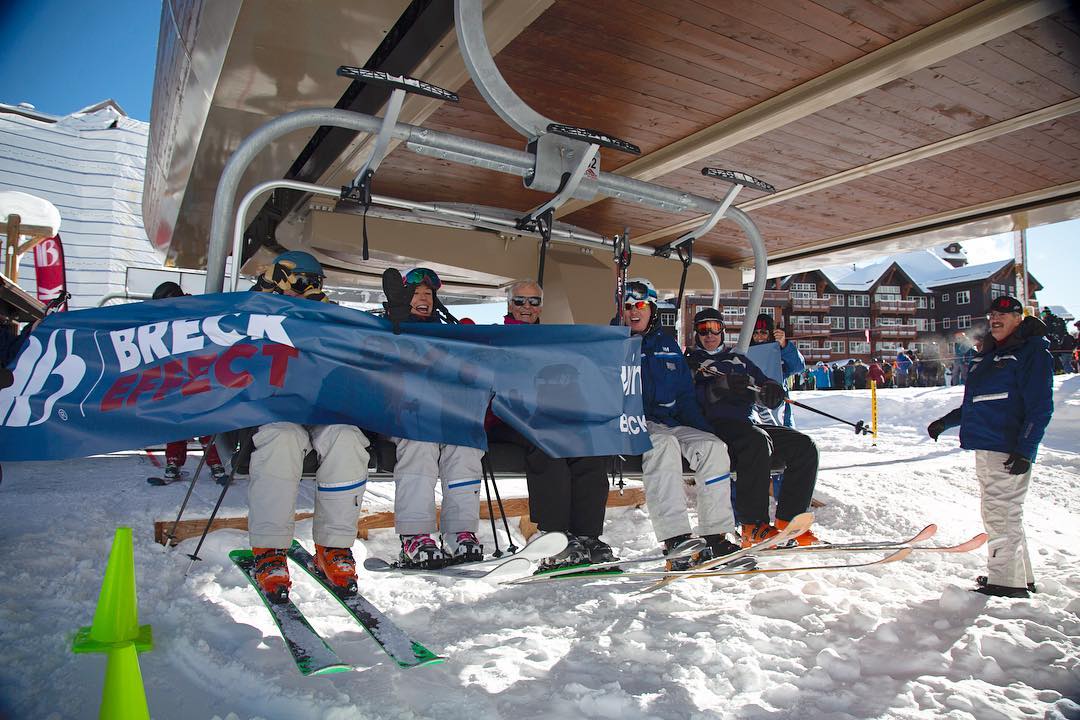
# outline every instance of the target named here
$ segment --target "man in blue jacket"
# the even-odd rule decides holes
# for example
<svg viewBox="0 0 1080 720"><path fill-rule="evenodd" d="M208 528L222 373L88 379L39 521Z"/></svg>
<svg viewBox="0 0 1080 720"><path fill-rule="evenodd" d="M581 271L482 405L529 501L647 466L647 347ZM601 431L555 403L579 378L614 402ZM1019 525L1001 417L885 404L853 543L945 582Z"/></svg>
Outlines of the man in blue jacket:
<svg viewBox="0 0 1080 720"><path fill-rule="evenodd" d="M1023 318L1021 302L1011 296L1000 296L992 302L988 316L990 331L971 363L962 406L929 424L926 431L935 441L946 428L960 426L960 447L976 451L976 474L982 490L982 516L989 538L988 576L977 578L977 592L992 596L1026 597L1036 589L1023 527L1023 503L1031 476L1031 466L1053 411L1052 362L1045 337L1046 325L1036 317Z"/></svg>
<svg viewBox="0 0 1080 720"><path fill-rule="evenodd" d="M655 534L668 550L691 536L683 479L681 456L685 456L695 474L697 491L698 535L707 541L713 556L726 555L740 548L725 535L737 531L730 497L730 462L726 446L711 431L698 403L690 371L676 340L661 328L656 306L657 294L649 280L637 278L628 280L621 317L633 335L641 336L641 377L644 413L653 447L642 457L643 479L647 506ZM669 561L671 569L686 569L690 561Z"/></svg>
<svg viewBox="0 0 1080 720"><path fill-rule="evenodd" d="M749 357L723 346L723 319L720 311L706 307L695 315L695 346L687 351L688 364L692 371L698 399L713 432L728 445L737 463L736 504L738 520L742 525L742 543L744 547L767 539L786 527L793 517L806 511L809 506L816 481L819 454L816 446L808 436L794 429L773 424L755 424L754 404L772 409L783 403L784 388L758 368ZM774 456L783 462L786 468L777 503L775 527L770 524L769 509L770 472ZM808 531L796 538L799 545L808 545L818 541L813 533Z"/></svg>

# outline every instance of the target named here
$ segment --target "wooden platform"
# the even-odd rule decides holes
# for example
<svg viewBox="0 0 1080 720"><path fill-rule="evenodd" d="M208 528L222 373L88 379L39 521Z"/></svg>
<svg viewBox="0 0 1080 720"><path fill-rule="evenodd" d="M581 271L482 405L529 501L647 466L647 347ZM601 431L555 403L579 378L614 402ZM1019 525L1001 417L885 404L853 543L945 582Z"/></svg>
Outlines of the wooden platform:
<svg viewBox="0 0 1080 720"><path fill-rule="evenodd" d="M503 505L507 518L519 518L519 528L526 540L537 531L536 525L529 520L528 497L504 499ZM392 528L394 524L394 512L366 513L362 512L357 529L358 538L367 539L369 531L375 529ZM611 507L632 506L639 507L645 505L644 488L634 487L622 491L614 490L609 493L607 505ZM201 534L206 526L206 518L180 520L171 543L175 545L181 541ZM248 530L248 517L220 517L215 519L211 527L211 531L222 529ZM166 535L174 520L159 520L154 523L154 538L160 544L166 544ZM480 516L483 521L490 518L489 509L486 501L480 504ZM313 512L299 512L294 516L297 521L312 518ZM496 508L495 519L502 519Z"/></svg>

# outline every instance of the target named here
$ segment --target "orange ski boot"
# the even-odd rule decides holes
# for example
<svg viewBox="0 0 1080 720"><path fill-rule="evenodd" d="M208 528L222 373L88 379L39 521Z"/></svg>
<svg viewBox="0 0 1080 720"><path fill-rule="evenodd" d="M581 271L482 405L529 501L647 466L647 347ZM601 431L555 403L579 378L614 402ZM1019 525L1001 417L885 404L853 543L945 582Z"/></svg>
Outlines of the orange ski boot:
<svg viewBox="0 0 1080 720"><path fill-rule="evenodd" d="M820 543L819 539L815 536L811 530L807 530L795 538L795 543L799 546L806 546ZM783 530L789 525L789 521L783 520L778 518L775 523L776 529Z"/></svg>
<svg viewBox="0 0 1080 720"><path fill-rule="evenodd" d="M316 544L315 563L317 568L326 576L328 581L339 595L350 595L357 593L357 577L355 560L350 548L338 548L326 547Z"/></svg>
<svg viewBox="0 0 1080 720"><path fill-rule="evenodd" d="M291 584L287 563L286 549L270 548L251 548L255 562L255 579L259 586L270 601L276 604L286 602Z"/></svg>
<svg viewBox="0 0 1080 720"><path fill-rule="evenodd" d="M779 533L776 527L772 526L767 522L759 522L761 523L742 524L741 543L742 548L748 548L772 537Z"/></svg>

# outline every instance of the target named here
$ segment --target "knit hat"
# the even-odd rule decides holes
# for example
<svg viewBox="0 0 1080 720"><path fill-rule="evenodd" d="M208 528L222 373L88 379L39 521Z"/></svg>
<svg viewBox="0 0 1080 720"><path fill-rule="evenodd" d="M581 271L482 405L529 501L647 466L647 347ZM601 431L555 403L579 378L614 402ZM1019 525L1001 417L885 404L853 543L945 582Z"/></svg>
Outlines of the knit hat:
<svg viewBox="0 0 1080 720"><path fill-rule="evenodd" d="M1000 295L991 302L989 310L992 312L1007 313L1014 313L1023 314L1023 306L1016 298L1008 295Z"/></svg>
<svg viewBox="0 0 1080 720"><path fill-rule="evenodd" d="M187 295L177 283L171 281L167 281L160 284L153 292L152 299L157 300L176 297L181 297Z"/></svg>
<svg viewBox="0 0 1080 720"><path fill-rule="evenodd" d="M762 329L768 332L771 337L774 330L774 322L773 318L770 314L762 313L757 316L754 327L755 332Z"/></svg>

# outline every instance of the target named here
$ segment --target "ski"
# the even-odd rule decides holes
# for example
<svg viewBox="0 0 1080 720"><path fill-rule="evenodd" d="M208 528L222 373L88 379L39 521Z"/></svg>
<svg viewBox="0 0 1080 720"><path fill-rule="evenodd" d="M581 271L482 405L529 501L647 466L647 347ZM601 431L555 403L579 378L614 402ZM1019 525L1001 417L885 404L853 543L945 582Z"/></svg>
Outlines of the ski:
<svg viewBox="0 0 1080 720"><path fill-rule="evenodd" d="M697 574L727 564L744 557L753 555L766 549L779 546L793 540L811 527L813 523L814 517L812 513L806 512L798 515L791 520L787 526L776 535L754 545L702 563L689 570L683 571L677 571L655 574L664 576L660 581L640 592L645 593L657 590L689 574ZM748 570L739 572L754 572Z"/></svg>
<svg viewBox="0 0 1080 720"><path fill-rule="evenodd" d="M147 477L146 482L153 486L163 486L190 479L190 474L183 469L178 477L171 479L163 477Z"/></svg>
<svg viewBox="0 0 1080 720"><path fill-rule="evenodd" d="M423 568L406 566L398 562L391 562L378 558L367 558L364 563L364 568L374 572L398 571L408 573L478 578L486 576L486 572L497 568L512 559L524 559L531 562L537 562L562 552L568 544L566 534L559 532L547 532L530 541L515 553L480 561L445 566L441 568Z"/></svg>
<svg viewBox="0 0 1080 720"><path fill-rule="evenodd" d="M626 560L617 560L600 563L588 563L562 568L556 568L549 570L540 570L533 576L509 581L507 584L528 584L571 575L575 576L585 574L596 576L602 576L602 571L620 569L619 572L606 573L612 575L620 575L622 566L650 563L659 563L671 559L677 559L688 556L701 551L707 545L706 541L700 538L692 538L678 545L667 555L661 553L651 554L642 557Z"/></svg>
<svg viewBox="0 0 1080 720"><path fill-rule="evenodd" d="M257 592L273 618L298 669L304 676L328 674L353 670L352 666L343 663L334 651L312 627L298 607L289 600L282 603L272 603L259 586L254 575L255 562L251 550L236 549L230 552L229 557L240 569Z"/></svg>
<svg viewBox="0 0 1080 720"><path fill-rule="evenodd" d="M365 570L378 573L388 572L480 580L491 583L503 582L511 578L518 578L531 572L533 564L531 559L513 556L508 559L501 559L498 564L472 567L480 563L469 563L435 569L413 568L402 567L395 563L391 563L379 558L369 558L364 561Z"/></svg>
<svg viewBox="0 0 1080 720"><path fill-rule="evenodd" d="M771 574L791 572L830 570L852 568L860 568L891 563L905 559L914 550L908 547L898 549L885 557L869 561L835 564L810 565L786 567L764 568L759 567L751 569L724 571L715 570L710 572L687 571L680 577L711 578L745 576L759 574ZM640 593L647 592L652 588L648 588ZM645 575L650 573L641 573Z"/></svg>
<svg viewBox="0 0 1080 720"><path fill-rule="evenodd" d="M916 545L913 540L897 542L892 544L874 543L827 544L784 548L777 548L767 551L769 555L782 553L799 554L803 552L870 552L878 550L894 550L904 548L910 548L913 552L950 553L964 553L972 551L984 545L989 537L986 533L979 533L968 540L954 545L938 546Z"/></svg>
<svg viewBox="0 0 1080 720"><path fill-rule="evenodd" d="M410 668L444 662L445 658L435 654L419 643L413 640L397 625L359 593L341 596L317 567L313 556L302 546L294 540L288 551L288 556L324 587L367 632L400 668Z"/></svg>

